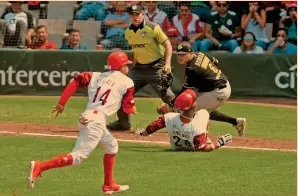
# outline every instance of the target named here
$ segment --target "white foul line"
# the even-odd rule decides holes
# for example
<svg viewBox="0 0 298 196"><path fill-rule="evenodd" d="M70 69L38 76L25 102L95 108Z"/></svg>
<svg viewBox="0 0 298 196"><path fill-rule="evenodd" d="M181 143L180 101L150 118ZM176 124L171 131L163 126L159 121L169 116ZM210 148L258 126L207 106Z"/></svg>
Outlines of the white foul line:
<svg viewBox="0 0 298 196"><path fill-rule="evenodd" d="M50 134L34 133L19 132L5 131L0 131L0 134L20 135L36 136L47 137L66 138L70 138L75 139L79 138L77 136L61 135ZM265 148L250 147L240 146L224 146L221 148L234 149L241 149L252 150L271 151L292 152L297 152L297 150L283 149ZM117 141L122 142L136 143L149 144L163 144L170 145L170 143L165 141L155 141L137 140L131 140L121 139L117 139Z"/></svg>

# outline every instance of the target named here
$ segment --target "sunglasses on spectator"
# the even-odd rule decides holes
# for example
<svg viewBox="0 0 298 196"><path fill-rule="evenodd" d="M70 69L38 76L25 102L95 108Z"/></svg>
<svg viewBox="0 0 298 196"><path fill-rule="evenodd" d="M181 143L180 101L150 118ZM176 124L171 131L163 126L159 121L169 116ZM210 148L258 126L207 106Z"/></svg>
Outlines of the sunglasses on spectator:
<svg viewBox="0 0 298 196"><path fill-rule="evenodd" d="M179 36L174 35L170 35L167 37L171 38L175 38Z"/></svg>
<svg viewBox="0 0 298 196"><path fill-rule="evenodd" d="M226 7L227 5L225 2L224 4L218 3L217 6L220 7Z"/></svg>
<svg viewBox="0 0 298 196"><path fill-rule="evenodd" d="M297 8L293 7L294 8L290 8L288 11L290 12L293 11L297 11Z"/></svg>
<svg viewBox="0 0 298 196"><path fill-rule="evenodd" d="M253 42L253 39L254 41L253 36L244 36L243 40L252 40Z"/></svg>
<svg viewBox="0 0 298 196"><path fill-rule="evenodd" d="M188 9L180 9L180 12L188 12L190 10Z"/></svg>

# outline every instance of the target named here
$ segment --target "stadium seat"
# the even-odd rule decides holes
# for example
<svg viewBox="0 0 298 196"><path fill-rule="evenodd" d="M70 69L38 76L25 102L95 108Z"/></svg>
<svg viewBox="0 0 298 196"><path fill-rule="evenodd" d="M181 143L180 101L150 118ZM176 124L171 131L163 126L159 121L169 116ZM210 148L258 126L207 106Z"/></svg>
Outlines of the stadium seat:
<svg viewBox="0 0 298 196"><path fill-rule="evenodd" d="M58 19L71 20L73 19L74 5L77 3L74 1L50 1L48 5L48 13L47 18L50 19Z"/></svg>
<svg viewBox="0 0 298 196"><path fill-rule="evenodd" d="M94 21L90 20L86 21L78 20L74 20L73 23L73 28L79 29L80 31L81 36L91 36L97 37L101 32L101 22L99 21Z"/></svg>
<svg viewBox="0 0 298 196"><path fill-rule="evenodd" d="M83 44L87 45L89 51L90 50L96 50L97 41L97 37L93 36L92 37L81 35L80 38L80 43Z"/></svg>
<svg viewBox="0 0 298 196"><path fill-rule="evenodd" d="M62 44L63 35L53 35L49 34L48 40L52 42L55 42L58 48L59 48L63 45Z"/></svg>
<svg viewBox="0 0 298 196"><path fill-rule="evenodd" d="M45 25L47 28L49 36L50 35L61 35L61 36L66 32L67 26L67 21L63 20L51 19L40 19L39 21L39 25Z"/></svg>
<svg viewBox="0 0 298 196"><path fill-rule="evenodd" d="M4 12L6 8L6 7L10 5L10 2L9 4L7 0L7 2L3 1L4 2L0 2L0 14L2 15Z"/></svg>
<svg viewBox="0 0 298 196"><path fill-rule="evenodd" d="M85 21L79 20L74 20L73 23L73 28L79 29L80 30L81 40L80 42L83 44L86 44L88 48L88 50L95 50L96 48L98 37L101 33L101 24L103 24L99 21L95 21L89 20Z"/></svg>

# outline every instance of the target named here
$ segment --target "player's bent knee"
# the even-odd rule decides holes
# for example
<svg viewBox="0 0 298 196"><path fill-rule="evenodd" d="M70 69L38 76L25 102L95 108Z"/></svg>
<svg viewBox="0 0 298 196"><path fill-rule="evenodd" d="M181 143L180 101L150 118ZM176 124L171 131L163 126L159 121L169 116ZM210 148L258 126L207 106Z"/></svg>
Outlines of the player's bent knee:
<svg viewBox="0 0 298 196"><path fill-rule="evenodd" d="M104 147L105 154L117 154L119 147L118 143L115 138L111 143Z"/></svg>
<svg viewBox="0 0 298 196"><path fill-rule="evenodd" d="M79 165L83 163L83 161L87 158L84 158L81 156L74 153L69 153L72 155L73 159L73 164L71 165Z"/></svg>

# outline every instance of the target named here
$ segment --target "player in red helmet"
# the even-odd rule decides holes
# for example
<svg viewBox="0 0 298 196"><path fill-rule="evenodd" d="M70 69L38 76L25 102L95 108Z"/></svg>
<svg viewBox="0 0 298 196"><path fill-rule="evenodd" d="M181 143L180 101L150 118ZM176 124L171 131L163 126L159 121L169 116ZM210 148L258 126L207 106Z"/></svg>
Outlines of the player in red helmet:
<svg viewBox="0 0 298 196"><path fill-rule="evenodd" d="M204 109L196 111L196 104L197 96L195 92L191 89L187 89L176 98L174 104L175 108L180 110L182 113L167 113L161 116L155 121L151 123L144 129L139 129L136 133L142 136L147 136L163 128L167 128L170 139L170 143L173 150L199 151L208 152L212 151L229 143L232 139L232 135L229 134L223 135L215 142L213 142L207 137L208 131L207 129L209 120L209 115L208 111Z"/></svg>
<svg viewBox="0 0 298 196"><path fill-rule="evenodd" d="M66 103L73 93L75 93L78 87L87 88L89 97L86 109L80 116L78 125L80 133L75 146L71 152L67 154L63 154L47 161L31 161L30 167L30 171L28 179L28 184L29 188L33 188L35 181L44 171L55 168L81 164L100 143L104 148L104 183L101 190L106 194L111 194L128 190L129 186L125 185L117 185L113 177L113 172L115 157L118 151L118 144L116 140L106 128L106 124L107 118L116 112L122 107L123 111L128 114L132 114L136 113L136 110L134 102L134 83L128 76L127 78L128 69L127 65L132 63L124 52L117 51L110 54L108 58L108 66L111 71L103 72L84 72L75 76L72 82L68 84L60 98L60 99L53 112L56 112L56 117L63 112Z"/></svg>

